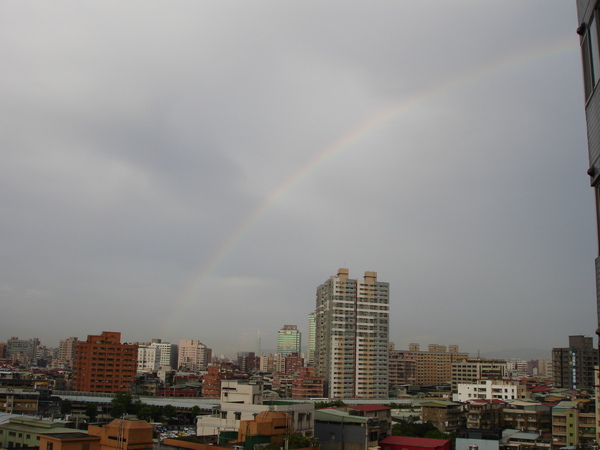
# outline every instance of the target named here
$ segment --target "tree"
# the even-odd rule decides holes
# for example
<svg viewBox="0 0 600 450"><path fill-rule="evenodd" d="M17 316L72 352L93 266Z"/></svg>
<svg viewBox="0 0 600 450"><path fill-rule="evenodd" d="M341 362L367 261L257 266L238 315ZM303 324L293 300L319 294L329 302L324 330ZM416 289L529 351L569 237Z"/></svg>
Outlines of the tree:
<svg viewBox="0 0 600 450"><path fill-rule="evenodd" d="M89 422L95 422L98 415L98 405L95 403L87 403L86 406L85 411L85 415L89 418Z"/></svg>
<svg viewBox="0 0 600 450"><path fill-rule="evenodd" d="M310 447L315 447L319 445L319 442L317 438L313 436L305 436L299 433L292 433L287 437L288 441L288 449L290 450L303 448Z"/></svg>
<svg viewBox="0 0 600 450"><path fill-rule="evenodd" d="M446 439L451 440L455 439L455 435L451 433L444 433L437 429L431 422L422 423L418 423L402 420L392 426L392 435L400 436L439 439Z"/></svg>
<svg viewBox="0 0 600 450"><path fill-rule="evenodd" d="M169 404L163 407L163 409L162 414L163 414L165 418L170 419L177 416L177 411L175 407Z"/></svg>
<svg viewBox="0 0 600 450"><path fill-rule="evenodd" d="M201 411L200 407L198 405L194 405L191 410L191 413L194 418L199 415L200 415Z"/></svg>
<svg viewBox="0 0 600 450"><path fill-rule="evenodd" d="M132 397L130 394L122 393L117 393L113 399L111 400L112 408L110 412L111 417L116 418L121 417L125 414L132 412L134 406L132 402Z"/></svg>
<svg viewBox="0 0 600 450"><path fill-rule="evenodd" d="M61 403L61 415L65 416L67 414L71 413L72 409L72 403L68 400L63 400Z"/></svg>
<svg viewBox="0 0 600 450"><path fill-rule="evenodd" d="M335 400L332 400L317 402L314 403L315 409L321 409L329 407L342 407L347 405L341 400L339 399Z"/></svg>
<svg viewBox="0 0 600 450"><path fill-rule="evenodd" d="M161 408L157 406L153 405L149 405L143 404L139 409L137 413L138 418L141 419L146 420L150 422L154 421L158 421L162 415Z"/></svg>

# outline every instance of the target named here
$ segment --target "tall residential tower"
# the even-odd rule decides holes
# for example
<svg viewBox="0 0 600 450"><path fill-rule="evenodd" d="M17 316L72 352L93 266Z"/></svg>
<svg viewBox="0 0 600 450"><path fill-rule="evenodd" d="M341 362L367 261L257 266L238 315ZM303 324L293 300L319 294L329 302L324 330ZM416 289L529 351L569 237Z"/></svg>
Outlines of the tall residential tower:
<svg viewBox="0 0 600 450"><path fill-rule="evenodd" d="M325 377L327 396L331 398L388 398L388 352L389 330L389 283L377 281L377 272L366 272L362 281L350 279L348 269L340 268L336 276L332 276L317 288L315 316L315 352L314 359L315 375Z"/></svg>
<svg viewBox="0 0 600 450"><path fill-rule="evenodd" d="M600 2L596 0L576 0L578 23L577 33L580 38L584 87L585 111L586 120L589 162L588 174L590 178L590 182L595 194L597 234L600 242L600 93ZM598 327L595 333L600 336L600 247L599 245L595 262L596 286L596 298L598 318Z"/></svg>

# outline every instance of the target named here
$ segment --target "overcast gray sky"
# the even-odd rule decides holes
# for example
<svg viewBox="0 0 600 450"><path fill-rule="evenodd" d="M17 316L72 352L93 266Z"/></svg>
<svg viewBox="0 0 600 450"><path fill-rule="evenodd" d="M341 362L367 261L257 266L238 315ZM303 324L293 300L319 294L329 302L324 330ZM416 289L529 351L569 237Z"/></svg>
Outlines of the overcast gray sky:
<svg viewBox="0 0 600 450"><path fill-rule="evenodd" d="M48 347L67 337L121 330L124 341L199 339L219 354L256 350L256 334L260 329L263 349L274 349L277 329L295 323L305 333L317 286L344 266L354 278L371 269L391 285L391 340L401 349L411 342L453 344L471 353L524 348L547 349L568 344L568 334L593 335L596 325L593 262L596 252L593 192L589 186L583 98L575 2L562 0L344 1L38 1L18 0L0 3L0 115L1 121L0 214L0 339L39 337Z"/></svg>

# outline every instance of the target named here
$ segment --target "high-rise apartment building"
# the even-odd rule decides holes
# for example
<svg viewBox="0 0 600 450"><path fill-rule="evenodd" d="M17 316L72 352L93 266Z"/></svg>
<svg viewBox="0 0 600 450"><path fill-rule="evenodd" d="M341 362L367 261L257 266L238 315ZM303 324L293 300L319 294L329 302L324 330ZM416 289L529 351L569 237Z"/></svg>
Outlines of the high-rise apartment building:
<svg viewBox="0 0 600 450"><path fill-rule="evenodd" d="M580 37L584 86L585 113L586 119L589 162L589 167L587 172L590 177L590 183L594 191L596 219L597 238L600 245L600 110L600 30L599 26L600 20L599 0L576 0L578 22L577 33ZM600 338L600 246L599 244L595 261L596 291L596 307L598 315L598 327L595 332ZM600 390L596 389L596 441L600 442L600 407ZM557 379L555 371L552 378ZM594 386L600 384L600 382L595 382Z"/></svg>
<svg viewBox="0 0 600 450"><path fill-rule="evenodd" d="M389 283L377 281L377 273L367 271L362 281L350 279L348 269L340 268L336 276L332 276L317 288L315 316L315 354L314 363L315 375L325 378L327 396L331 398L388 398L388 386L389 294Z"/></svg>
<svg viewBox="0 0 600 450"><path fill-rule="evenodd" d="M28 339L20 339L17 337L12 337L7 340L6 356L13 362L18 360L20 363L28 366L34 363L36 356L38 346L40 346L40 342L38 338Z"/></svg>
<svg viewBox="0 0 600 450"><path fill-rule="evenodd" d="M169 369L177 367L176 359L177 355L176 350L177 346L166 342L164 343L159 339L153 339L151 343L138 344L138 359L137 368L138 372L157 372L160 368Z"/></svg>
<svg viewBox="0 0 600 450"><path fill-rule="evenodd" d="M316 323L315 319L315 315L316 314L312 313L308 315L308 332L307 355L307 365L310 367L313 367L315 349Z"/></svg>
<svg viewBox="0 0 600 450"><path fill-rule="evenodd" d="M277 338L277 353L283 356L287 356L293 353L300 355L301 351L301 334L298 329L296 325L284 325L284 327L278 331Z"/></svg>
<svg viewBox="0 0 600 450"><path fill-rule="evenodd" d="M587 172L590 177L590 183L595 192L597 235L600 241L600 111L600 30L599 26L600 20L600 12L598 0L577 0L578 27L576 32L579 33L582 56L586 123L587 127L588 151L589 157L589 168ZM595 262L597 310L599 315L599 326L596 332L600 337L600 245Z"/></svg>
<svg viewBox="0 0 600 450"><path fill-rule="evenodd" d="M60 340L59 344L58 357L59 363L67 366L72 367L74 361L76 350L76 345L78 341L78 337L70 337L64 340Z"/></svg>
<svg viewBox="0 0 600 450"><path fill-rule="evenodd" d="M188 339L179 339L178 356L178 367L183 370L198 371L202 371L206 369L212 358L212 350L198 340Z"/></svg>
<svg viewBox="0 0 600 450"><path fill-rule="evenodd" d="M258 367L260 362L260 358L256 356L254 352L249 352L241 351L243 352L238 352L237 356L238 366L239 370L244 373L249 373L253 371Z"/></svg>
<svg viewBox="0 0 600 450"><path fill-rule="evenodd" d="M129 386L133 384L135 380L137 361L137 345L120 343L121 332L104 332L100 335L88 335L87 340L76 344L76 352L73 370L74 383L73 388L78 391L114 393L119 392L125 392Z"/></svg>
<svg viewBox="0 0 600 450"><path fill-rule="evenodd" d="M594 367L598 365L598 353L593 346L593 337L577 336L569 336L569 347L565 348L552 348L553 374L553 386L571 389L578 389L593 388L596 384L594 381Z"/></svg>

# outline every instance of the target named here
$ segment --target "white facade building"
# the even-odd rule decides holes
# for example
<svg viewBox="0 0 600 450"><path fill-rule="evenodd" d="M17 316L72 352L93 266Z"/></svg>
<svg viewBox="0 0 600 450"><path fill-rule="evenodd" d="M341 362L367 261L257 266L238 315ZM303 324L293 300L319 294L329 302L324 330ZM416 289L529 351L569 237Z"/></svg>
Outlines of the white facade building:
<svg viewBox="0 0 600 450"><path fill-rule="evenodd" d="M314 361L315 375L325 378L328 398L388 398L388 385L389 369L388 353L389 331L389 283L377 281L377 272L365 272L363 281L348 279L349 269L340 268L336 277L332 276L324 283L317 288L315 316L315 350Z"/></svg>
<svg viewBox="0 0 600 450"><path fill-rule="evenodd" d="M477 383L469 384L458 384L458 392L453 395L453 401L458 402L465 402L470 399L496 399L506 401L511 401L526 398L526 387L515 380L482 380Z"/></svg>
<svg viewBox="0 0 600 450"><path fill-rule="evenodd" d="M202 371L206 369L212 358L212 350L198 340L188 339L182 339L179 341L178 354L178 368L181 370Z"/></svg>
<svg viewBox="0 0 600 450"><path fill-rule="evenodd" d="M160 339L154 339L151 343L141 344L138 345L138 353L137 372L156 372L161 368L168 370L174 367L174 351L175 345L161 342Z"/></svg>
<svg viewBox="0 0 600 450"><path fill-rule="evenodd" d="M289 403L277 402L277 404L263 404L263 384L252 384L235 380L222 380L221 391L221 403L220 410L217 414L209 415L202 415L197 417L197 436L209 436L218 435L220 431L238 431L242 420L253 420L257 414L266 411L290 413L293 431L312 437L314 428L314 403Z"/></svg>

